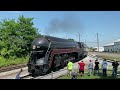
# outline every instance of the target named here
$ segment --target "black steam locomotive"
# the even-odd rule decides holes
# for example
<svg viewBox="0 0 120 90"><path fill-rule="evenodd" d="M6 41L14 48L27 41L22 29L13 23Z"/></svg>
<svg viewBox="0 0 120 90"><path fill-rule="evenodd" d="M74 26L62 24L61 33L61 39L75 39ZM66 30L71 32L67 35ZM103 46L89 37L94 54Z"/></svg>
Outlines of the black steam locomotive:
<svg viewBox="0 0 120 90"><path fill-rule="evenodd" d="M32 50L31 52L29 61L27 65L28 65L28 72L34 76L37 75L42 75L47 73L51 71L52 70L56 70L57 67L62 68L68 64L66 63L70 60L74 60L74 62L75 62L87 56L87 52L86 52L84 43L80 42L70 41L72 40L65 39L49 36L44 36L40 37L36 39L32 42ZM75 59L72 59L73 58Z"/></svg>

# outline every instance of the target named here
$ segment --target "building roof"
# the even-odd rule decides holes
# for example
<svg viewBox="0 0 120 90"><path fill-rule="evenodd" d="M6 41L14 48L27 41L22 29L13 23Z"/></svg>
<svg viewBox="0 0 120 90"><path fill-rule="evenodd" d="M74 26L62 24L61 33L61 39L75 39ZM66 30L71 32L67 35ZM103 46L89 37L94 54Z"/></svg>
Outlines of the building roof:
<svg viewBox="0 0 120 90"><path fill-rule="evenodd" d="M105 46L113 46L114 44L115 43L111 43L104 45Z"/></svg>
<svg viewBox="0 0 120 90"><path fill-rule="evenodd" d="M120 39L118 39L114 42L120 42Z"/></svg>
<svg viewBox="0 0 120 90"><path fill-rule="evenodd" d="M114 41L114 43L112 43L104 45L105 46L113 46L115 42L120 42L120 39L116 39L118 40Z"/></svg>

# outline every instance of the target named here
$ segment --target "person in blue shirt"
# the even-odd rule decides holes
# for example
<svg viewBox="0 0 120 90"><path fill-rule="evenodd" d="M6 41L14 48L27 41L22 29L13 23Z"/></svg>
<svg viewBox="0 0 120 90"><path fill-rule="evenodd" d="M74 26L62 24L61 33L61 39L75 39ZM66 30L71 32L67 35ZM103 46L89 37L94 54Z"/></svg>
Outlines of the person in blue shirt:
<svg viewBox="0 0 120 90"><path fill-rule="evenodd" d="M102 63L103 73L103 77L107 77L107 64L108 66L106 59L104 59Z"/></svg>
<svg viewBox="0 0 120 90"><path fill-rule="evenodd" d="M21 79L20 75L23 70L24 69L20 69L20 72L17 74L15 79Z"/></svg>

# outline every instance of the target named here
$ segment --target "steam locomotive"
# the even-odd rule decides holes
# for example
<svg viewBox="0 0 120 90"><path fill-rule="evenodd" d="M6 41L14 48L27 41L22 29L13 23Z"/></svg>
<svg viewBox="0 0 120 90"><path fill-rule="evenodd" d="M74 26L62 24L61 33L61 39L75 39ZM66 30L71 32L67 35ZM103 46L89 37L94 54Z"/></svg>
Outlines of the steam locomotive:
<svg viewBox="0 0 120 90"><path fill-rule="evenodd" d="M35 39L32 43L32 50L31 52L29 61L27 65L28 67L28 71L32 76L41 75L48 73L55 70L59 67L60 68L62 68L66 66L69 60L74 60L74 62L75 62L87 56L87 52L85 48L86 48L84 43L82 42L70 41L72 40L65 39L49 36L42 36L40 37ZM72 59L73 58L75 59Z"/></svg>

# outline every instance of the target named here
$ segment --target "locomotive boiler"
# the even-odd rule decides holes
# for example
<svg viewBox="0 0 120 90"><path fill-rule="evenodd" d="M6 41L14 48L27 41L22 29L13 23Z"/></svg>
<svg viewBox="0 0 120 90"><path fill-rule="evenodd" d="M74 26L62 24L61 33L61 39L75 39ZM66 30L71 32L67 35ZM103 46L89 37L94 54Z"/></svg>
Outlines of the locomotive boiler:
<svg viewBox="0 0 120 90"><path fill-rule="evenodd" d="M75 62L79 60L87 55L87 52L85 51L85 47L84 43L80 42L70 41L72 40L65 39L49 36L42 36L40 37L35 39L32 43L32 50L31 52L29 61L27 65L28 65L28 72L33 75L31 76L41 75L45 74L51 71L52 70L56 70L57 67L62 68L68 64L66 63L70 60L73 60L72 58L74 58L74 63Z"/></svg>

